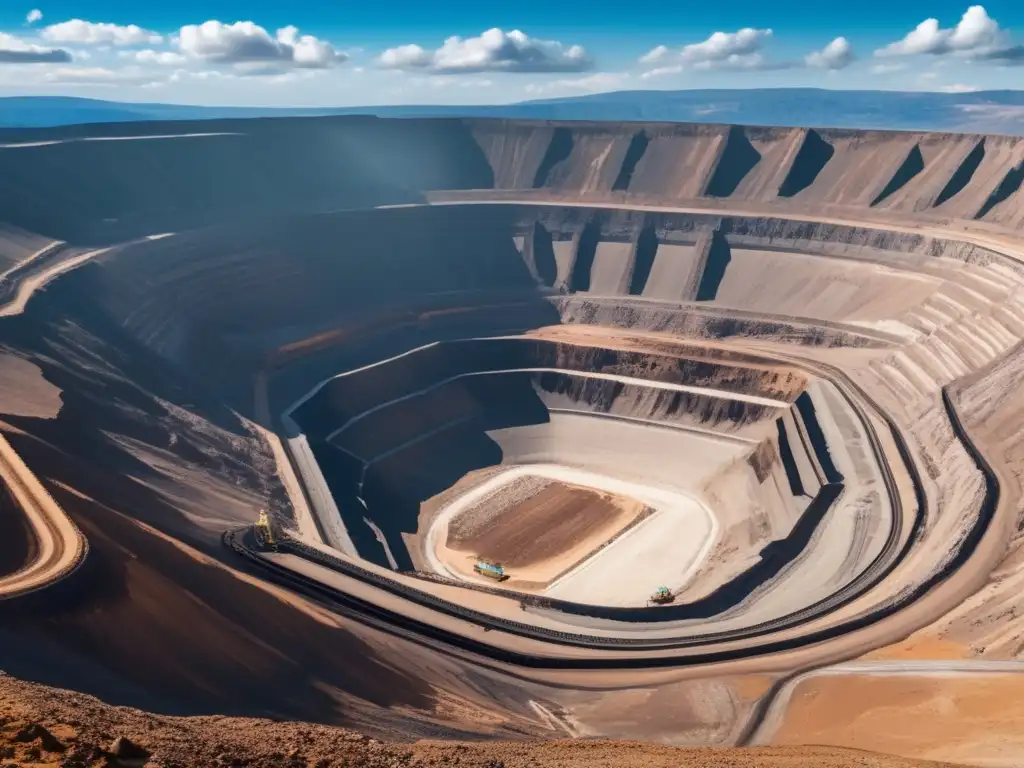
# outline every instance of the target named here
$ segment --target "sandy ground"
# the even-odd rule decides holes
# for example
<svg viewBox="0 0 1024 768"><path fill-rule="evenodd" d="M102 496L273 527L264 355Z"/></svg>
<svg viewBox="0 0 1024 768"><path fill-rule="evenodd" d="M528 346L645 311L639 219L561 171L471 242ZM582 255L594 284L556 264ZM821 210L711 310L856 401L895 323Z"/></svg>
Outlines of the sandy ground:
<svg viewBox="0 0 1024 768"><path fill-rule="evenodd" d="M711 516L699 502L693 500L690 508L661 509L552 586L546 594L570 601L611 605L644 605L657 588L666 587L673 592L681 591L714 543L715 528Z"/></svg>
<svg viewBox="0 0 1024 768"><path fill-rule="evenodd" d="M657 586L677 589L684 584L713 544L718 529L712 514L696 499L679 491L649 486L559 465L535 464L511 469L488 480L454 501L438 515L426 537L426 555L438 573L484 583L491 581L456 569L452 565L472 566L464 553L453 557L446 551L446 533L451 521L478 504L501 486L524 475L536 475L634 500L632 509L619 516L617 528L621 530L646 506L657 511L572 570L562 572L581 557L592 552L613 534L612 526L594 530L590 538L579 542L549 566L538 570L519 568L512 574L523 581L544 583L544 576L562 574L545 592L561 599L610 605L643 605ZM648 567L638 573L634 565L640 555Z"/></svg>
<svg viewBox="0 0 1024 768"><path fill-rule="evenodd" d="M488 507L498 500L485 499L477 508L468 510L450 521L445 545L453 550L464 552L472 561L478 557L502 564L510 574L515 573L520 578L545 584L558 575L561 559L575 562L569 552L585 547L591 539L602 542L610 538L625 525L629 525L645 508L642 503L581 487L552 482L514 504L490 514Z"/></svg>
<svg viewBox="0 0 1024 768"><path fill-rule="evenodd" d="M0 354L0 389L4 394L0 407L0 412L10 415L40 418L53 418L59 413L62 403L60 390L45 380L39 367L21 357L8 354Z"/></svg>
<svg viewBox="0 0 1024 768"><path fill-rule="evenodd" d="M1020 766L1024 760L1024 686L1020 675L996 671L971 673L969 664L960 672L939 672L929 675L916 674L912 669L900 674L875 675L863 674L813 676L796 687L779 729L771 736L771 743L779 745L809 744L862 747L868 744L880 751L903 756L990 766Z"/></svg>

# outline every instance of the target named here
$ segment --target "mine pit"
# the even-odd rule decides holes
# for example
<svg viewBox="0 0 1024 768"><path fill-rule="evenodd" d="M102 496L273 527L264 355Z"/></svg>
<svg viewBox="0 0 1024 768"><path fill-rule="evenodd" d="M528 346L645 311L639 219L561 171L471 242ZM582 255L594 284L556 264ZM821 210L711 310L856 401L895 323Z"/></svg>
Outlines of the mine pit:
<svg viewBox="0 0 1024 768"><path fill-rule="evenodd" d="M9 132L0 147L0 342L2 511L0 526L0 586L11 603L1 655L26 676L73 685L128 707L379 724L411 741L451 729L476 737L566 734L727 743L761 733L782 681L898 643L924 648L937 637L968 661L1017 654L1021 449L1019 393L1024 376L1024 251L1020 239L1024 143L1013 137L739 126L483 120L380 120L365 117L212 122L207 136L107 142L128 130L104 126ZM834 735L799 699L778 733ZM181 128L141 123L130 135L174 136ZM481 560L502 566L508 579L493 581L473 569ZM832 677L798 689L842 698ZM739 695L741 675L757 675L757 694ZM696 724L688 731L675 714L690 707ZM853 715L877 702L870 685Z"/></svg>

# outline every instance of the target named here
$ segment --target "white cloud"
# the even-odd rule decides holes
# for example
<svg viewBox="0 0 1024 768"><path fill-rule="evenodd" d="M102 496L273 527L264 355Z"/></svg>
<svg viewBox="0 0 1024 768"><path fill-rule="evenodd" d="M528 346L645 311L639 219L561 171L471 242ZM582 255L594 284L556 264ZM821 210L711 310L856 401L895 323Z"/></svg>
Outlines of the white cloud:
<svg viewBox="0 0 1024 768"><path fill-rule="evenodd" d="M67 21L45 27L41 34L44 39L52 42L97 45L131 46L135 45L156 44L163 42L162 36L154 32L132 25L123 26L109 23L95 23L77 19Z"/></svg>
<svg viewBox="0 0 1024 768"><path fill-rule="evenodd" d="M0 31L0 64L65 63L72 61L72 56L68 50L47 48L27 43L12 35Z"/></svg>
<svg viewBox="0 0 1024 768"><path fill-rule="evenodd" d="M553 80L549 82L525 85L525 89L528 93L541 94L556 91L571 91L600 92L610 90L620 86L631 77L628 73L600 72L585 77Z"/></svg>
<svg viewBox="0 0 1024 768"><path fill-rule="evenodd" d="M27 14L26 19L26 23L31 24L37 23L39 21L43 19L43 14L41 10L37 9L33 9Z"/></svg>
<svg viewBox="0 0 1024 768"><path fill-rule="evenodd" d="M683 70L683 65L674 65L672 66L660 67L644 72L640 75L641 79L648 79L681 73Z"/></svg>
<svg viewBox="0 0 1024 768"><path fill-rule="evenodd" d="M435 89L454 88L476 88L491 87L495 84L492 80L488 79L468 77L466 78L435 75L424 77L415 77L410 79L411 85L424 85Z"/></svg>
<svg viewBox="0 0 1024 768"><path fill-rule="evenodd" d="M647 53L640 57L639 62L646 64L655 63L662 60L668 56L669 52L669 48L664 45L659 45Z"/></svg>
<svg viewBox="0 0 1024 768"><path fill-rule="evenodd" d="M43 78L50 82L67 82L72 81L76 82L99 81L109 82L119 79L116 71L105 68L59 68L48 72Z"/></svg>
<svg viewBox="0 0 1024 768"><path fill-rule="evenodd" d="M433 54L419 46L414 44L408 44L386 50L378 57L377 61L380 66L393 69L426 68L433 62Z"/></svg>
<svg viewBox="0 0 1024 768"><path fill-rule="evenodd" d="M136 51L123 51L119 53L119 58L130 59L141 64L155 64L167 66L173 66L180 65L186 62L187 58L182 54L171 51L159 51L151 49L145 49Z"/></svg>
<svg viewBox="0 0 1024 768"><path fill-rule="evenodd" d="M978 87L964 84L949 84L951 85L946 85L939 88L941 92L953 94L975 92L980 90Z"/></svg>
<svg viewBox="0 0 1024 768"><path fill-rule="evenodd" d="M845 37L837 37L823 49L811 53L805 59L806 66L828 70L839 70L848 66L855 60L853 47Z"/></svg>
<svg viewBox="0 0 1024 768"><path fill-rule="evenodd" d="M1020 44L1008 45L991 50L982 52L979 57L986 60L995 61L1001 64L1019 66L1024 65L1024 45Z"/></svg>
<svg viewBox="0 0 1024 768"><path fill-rule="evenodd" d="M952 28L942 28L936 18L925 19L903 38L875 51L876 56L897 56L926 54L939 55L952 53L967 54L991 54L1004 45L1008 35L980 4L968 8L957 25Z"/></svg>
<svg viewBox="0 0 1024 768"><path fill-rule="evenodd" d="M377 59L378 66L392 69L427 70L440 74L486 72L542 73L547 72L581 72L590 69L594 64L585 50L579 45L566 46L559 42L535 39L518 30L507 32L493 27L477 37L465 38L455 36L447 38L441 48L431 51L414 44L400 46L386 50Z"/></svg>
<svg viewBox="0 0 1024 768"><path fill-rule="evenodd" d="M328 68L346 60L348 56L335 50L331 44L310 35L301 35L295 26L280 28L273 37L262 27L250 21L225 24L213 19L200 25L190 25L182 27L176 40L177 45L182 54L195 59L222 64L230 64L252 73L264 72L273 67L320 69Z"/></svg>
<svg viewBox="0 0 1024 768"><path fill-rule="evenodd" d="M46 71L42 81L53 84L97 85L102 86L127 85L141 85L154 82L154 77L135 69L125 69L117 70L101 67L61 67Z"/></svg>
<svg viewBox="0 0 1024 768"><path fill-rule="evenodd" d="M907 69L907 65L903 63L881 63L871 67L871 73L877 75L883 75L896 73Z"/></svg>
<svg viewBox="0 0 1024 768"><path fill-rule="evenodd" d="M707 70L723 69L746 70L785 68L793 65L789 63L772 62L761 53L762 43L773 35L772 29L743 28L735 32L716 32L702 42L687 45L675 52L663 45L657 46L639 59L640 64L663 63L665 65L646 72L641 77L651 77L679 72L684 69Z"/></svg>
<svg viewBox="0 0 1024 768"><path fill-rule="evenodd" d="M692 67L697 70L754 70L787 68L792 65L787 62L775 62L768 60L762 53L752 53L748 54L733 54L721 59L712 59L697 61Z"/></svg>
<svg viewBox="0 0 1024 768"><path fill-rule="evenodd" d="M179 69L172 73L168 81L174 83L181 82L186 79L202 81L210 81L239 80L238 76L229 72L225 72L216 70L208 70L194 71Z"/></svg>
<svg viewBox="0 0 1024 768"><path fill-rule="evenodd" d="M684 61L697 62L712 62L725 61L739 57L744 57L754 54L759 51L762 41L772 36L772 29L766 29L744 28L734 33L715 32L706 40L700 43L687 45L682 49L681 56Z"/></svg>

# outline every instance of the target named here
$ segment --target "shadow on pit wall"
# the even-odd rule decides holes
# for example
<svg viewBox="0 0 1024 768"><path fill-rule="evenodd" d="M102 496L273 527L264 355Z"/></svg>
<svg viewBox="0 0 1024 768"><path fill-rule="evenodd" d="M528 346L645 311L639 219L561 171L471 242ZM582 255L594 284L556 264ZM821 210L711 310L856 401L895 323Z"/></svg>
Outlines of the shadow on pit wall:
<svg viewBox="0 0 1024 768"><path fill-rule="evenodd" d="M490 188L494 185L493 171L466 124L455 120L416 121L380 120L368 116L343 118L222 120L195 122L141 123L0 130L0 144L34 143L0 152L0 210L3 220L27 230L82 245L113 242L161 232L179 231L235 220L251 223L270 215L423 201L422 189ZM154 137L144 141L81 141L87 137L144 136ZM200 132L205 135L182 138L165 137Z"/></svg>
<svg viewBox="0 0 1024 768"><path fill-rule="evenodd" d="M385 537L399 570L411 571L413 564L401 534L416 534L421 504L453 486L469 472L500 465L504 459L501 447L488 435L488 431L547 423L550 419L548 411L535 390L528 374L513 374L504 376L469 377L460 381L463 415L376 457L370 463L322 440L311 445L342 515L343 521L360 555L382 567L390 567L387 556L367 520L373 523Z"/></svg>
<svg viewBox="0 0 1024 768"><path fill-rule="evenodd" d="M452 382L434 392L447 390L459 401L460 417L447 421L419 436L415 424L406 432L406 422L413 421L416 408L423 406L421 394L410 400L411 407L390 416L391 426L379 419L371 433L399 432L413 436L369 463L353 454L362 448L359 438L346 445L337 437L333 444L318 440L313 448L355 547L364 558L387 569L390 565L386 552L377 538L376 529L382 533L399 570L407 571L413 568L402 534L416 534L421 503L449 489L467 473L501 464L504 458L500 446L486 433L490 430L546 423L551 419L527 372L506 375L470 377ZM778 576L802 554L844 488L843 477L834 466L810 398L804 392L798 400L817 455L829 482L820 488L787 536L767 544L760 552L758 561L703 598L656 609L596 606L522 594L521 599L529 605L617 621L665 621L708 618L737 607L754 592ZM509 591L458 582L460 586L508 596ZM447 581L420 573L426 579Z"/></svg>

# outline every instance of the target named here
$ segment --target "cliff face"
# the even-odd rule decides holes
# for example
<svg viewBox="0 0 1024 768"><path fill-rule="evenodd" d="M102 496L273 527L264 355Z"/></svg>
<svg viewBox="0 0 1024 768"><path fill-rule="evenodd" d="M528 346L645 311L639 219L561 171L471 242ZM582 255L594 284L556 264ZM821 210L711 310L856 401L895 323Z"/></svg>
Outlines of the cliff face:
<svg viewBox="0 0 1024 768"><path fill-rule="evenodd" d="M931 213L946 218L977 219L1016 229L1024 220L1017 203L1024 174L1024 142L1016 137L865 131L764 128L684 124L535 124L481 120L472 122L472 132L493 170L496 189L550 189L560 195L614 193L667 203L704 199L836 207L893 213Z"/></svg>
<svg viewBox="0 0 1024 768"><path fill-rule="evenodd" d="M673 205L698 200L824 208L973 220L1010 228L1023 227L1024 140L1014 137L675 124L559 123L477 119L387 120L365 117L341 117L96 125L29 131L0 130L0 220L28 232L82 244L117 242L128 238L233 220L250 221L281 213L319 211L421 201L425 193L437 190L548 190L555 199L608 195Z"/></svg>

